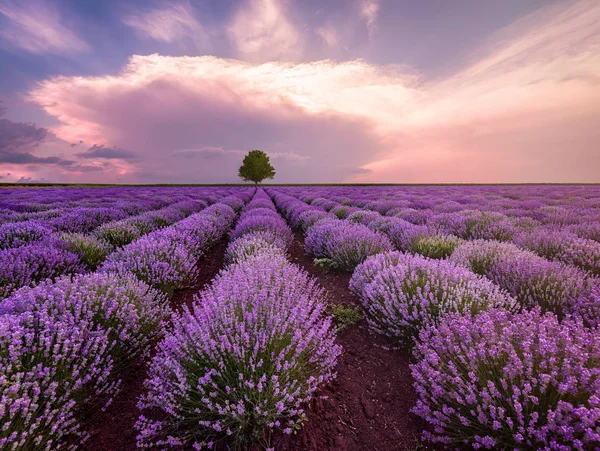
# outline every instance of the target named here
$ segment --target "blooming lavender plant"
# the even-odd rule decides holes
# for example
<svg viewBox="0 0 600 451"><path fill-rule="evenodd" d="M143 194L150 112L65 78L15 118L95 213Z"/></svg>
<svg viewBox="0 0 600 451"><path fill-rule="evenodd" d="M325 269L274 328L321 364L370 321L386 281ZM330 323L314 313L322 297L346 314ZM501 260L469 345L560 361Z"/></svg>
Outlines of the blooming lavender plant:
<svg viewBox="0 0 600 451"><path fill-rule="evenodd" d="M587 290L593 282L584 272L575 267L558 262L551 262L509 243L504 243L492 241L477 240L459 245L450 258L454 262L462 265L479 274L484 275L516 297L524 307L531 308L537 305L541 306L544 311L552 311L561 318L571 311L571 305Z"/></svg>
<svg viewBox="0 0 600 451"><path fill-rule="evenodd" d="M330 318L324 316L323 293L306 273L283 258L266 258L256 257L232 266L220 274L209 288L200 294L192 308L175 317L173 329L159 345L145 384L148 391L141 399L139 405L141 409L159 409L167 415L160 421L141 416L138 422L138 446L145 447L177 446L190 443L197 449L225 440L235 449L247 449L253 442L261 440L268 429L282 429L284 433L290 433L305 404L311 397L319 385L333 378L336 360L341 350L335 343Z"/></svg>
<svg viewBox="0 0 600 451"><path fill-rule="evenodd" d="M64 276L54 281L45 281L32 288L26 286L0 302L0 315L9 314L19 314L27 312L43 313L46 318L55 317L57 321L73 314L77 324L94 330L101 329L106 332L108 341L116 343L113 354L113 360L117 366L121 366L137 357L146 355L150 344L162 335L166 321L170 313L166 297L159 291L151 288L132 274L93 273L70 276Z"/></svg>
<svg viewBox="0 0 600 451"><path fill-rule="evenodd" d="M370 283L354 284L361 286L360 298L368 315L367 320L373 329L401 342L410 344L413 338L417 336L420 330L438 322L442 317L451 312L467 312L476 313L492 308L504 308L515 311L518 307L518 303L499 287L488 280L448 261L429 259L418 255L404 254L399 257L395 265L386 268L374 275Z"/></svg>
<svg viewBox="0 0 600 451"><path fill-rule="evenodd" d="M170 312L165 297L131 275L119 276L112 274L90 274L61 278L54 282L44 282L34 288L23 288L0 302L0 329L4 332L0 338L0 366L2 370L0 419L3 426L0 432L0 447L10 449L55 449L61 447L67 435L85 436L79 428L75 414L86 406L86 402L100 397L106 402L118 386L117 375L133 360L147 355L151 344L160 337Z"/></svg>
<svg viewBox="0 0 600 451"><path fill-rule="evenodd" d="M454 251L457 246L462 243L461 239L452 235L441 235L438 234L430 236L423 236L417 239L410 244L410 252L416 253L430 258L439 259L443 259L449 257Z"/></svg>
<svg viewBox="0 0 600 451"><path fill-rule="evenodd" d="M293 240L293 233L289 227L281 217L278 215L269 217L261 216L255 217L251 216L241 217L235 228L230 235L230 239L235 239L248 233L256 231L268 231L273 234L274 234L289 247L289 246Z"/></svg>
<svg viewBox="0 0 600 451"><path fill-rule="evenodd" d="M253 256L259 255L264 256L281 256L285 257L286 251L286 245L275 235L268 232L260 231L258 232L252 232L242 236L229 243L225 255L225 260L227 264L239 263Z"/></svg>
<svg viewBox="0 0 600 451"><path fill-rule="evenodd" d="M42 240L50 235L52 231L51 229L36 221L23 221L21 222L1 224L0 227L0 249L5 249L18 247L26 245L36 241Z"/></svg>
<svg viewBox="0 0 600 451"><path fill-rule="evenodd" d="M349 216L348 214L347 220L353 222L360 224L367 225L374 221L382 218L381 214L377 212L373 211L363 210L353 211Z"/></svg>
<svg viewBox="0 0 600 451"><path fill-rule="evenodd" d="M290 221L292 225L295 229L299 229L304 232L305 232L311 227L318 221L325 218L331 217L329 214L321 210L313 209L304 210L296 216L295 212Z"/></svg>
<svg viewBox="0 0 600 451"><path fill-rule="evenodd" d="M64 249L60 240L44 240L35 242L29 245L16 248L0 250L0 298L8 296L13 291L21 287L35 284L47 278L54 278L61 275L82 272L85 268L77 255Z"/></svg>
<svg viewBox="0 0 600 451"><path fill-rule="evenodd" d="M349 288L351 292L358 296L362 294L366 285L372 282L376 275L382 271L390 267L395 266L406 259L406 254L399 251L395 251L391 252L386 252L377 254L368 258L356 267L353 273L349 284Z"/></svg>
<svg viewBox="0 0 600 451"><path fill-rule="evenodd" d="M186 240L193 244L194 238L187 234L173 229L165 229L158 232L144 236L130 244L112 253L100 268L101 272L134 273L139 279L171 296L175 289L184 287L198 275L197 259L185 244Z"/></svg>
<svg viewBox="0 0 600 451"><path fill-rule="evenodd" d="M577 299L570 303L568 313L570 313L581 318L586 325L590 327L600 327L600 284L596 283L585 292Z"/></svg>
<svg viewBox="0 0 600 451"><path fill-rule="evenodd" d="M112 222L104 224L94 230L93 235L97 238L108 243L115 248L121 247L126 245L137 239L141 236L140 230L134 225L126 220L122 220L120 221Z"/></svg>
<svg viewBox="0 0 600 451"><path fill-rule="evenodd" d="M80 406L93 398L101 397L106 398L113 394L118 384L109 378L113 368L111 353L114 345L106 340L106 331L92 331L77 324L71 312L59 320L45 311L35 312L25 312L17 315L5 314L0 316L0 369L2 376L0 380L0 448L5 449L29 449L52 450L62 447L67 436L73 437L76 443L85 440L86 434L81 430L75 414Z"/></svg>
<svg viewBox="0 0 600 451"><path fill-rule="evenodd" d="M89 269L93 270L103 262L113 249L111 245L103 241L92 236L76 233L64 233L60 235L60 239L65 243L64 248L70 252L76 254L79 258Z"/></svg>
<svg viewBox="0 0 600 451"><path fill-rule="evenodd" d="M368 227L372 230L386 234L396 249L404 251L409 251L415 242L422 238L435 235L433 230L426 226L413 224L399 218L391 217L381 217L370 222Z"/></svg>
<svg viewBox="0 0 600 451"><path fill-rule="evenodd" d="M552 229L538 228L529 232L520 234L515 238L515 242L521 246L530 250L545 258L552 260L560 261L577 266L597 276L600 276L600 243L591 239L581 238L566 230L558 230Z"/></svg>
<svg viewBox="0 0 600 451"><path fill-rule="evenodd" d="M153 221L157 229L168 226L172 224L185 218L186 215L180 210L174 207L170 206L159 210L146 212L142 216L149 219Z"/></svg>
<svg viewBox="0 0 600 451"><path fill-rule="evenodd" d="M323 219L310 228L305 238L305 248L307 252L318 258L329 258L339 268L350 271L371 255L390 251L394 248L388 238L381 233L372 231L367 227L363 225L340 220Z"/></svg>
<svg viewBox="0 0 600 451"><path fill-rule="evenodd" d="M476 449L515 450L591 450L600 448L600 337L595 331L585 328L581 322L568 319L561 322L552 313L542 314L537 310L515 314L504 310L492 310L476 315L449 315L437 326L423 331L413 351L417 362L411 368L418 399L414 412L430 423L431 429L424 432L424 436L434 443L451 446L466 445Z"/></svg>

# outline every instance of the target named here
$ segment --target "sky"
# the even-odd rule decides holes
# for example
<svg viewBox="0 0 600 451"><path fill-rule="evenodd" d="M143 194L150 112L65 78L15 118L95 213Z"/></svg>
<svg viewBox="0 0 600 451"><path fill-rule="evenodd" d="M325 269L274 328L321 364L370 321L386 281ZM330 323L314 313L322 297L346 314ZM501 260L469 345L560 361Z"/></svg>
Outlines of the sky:
<svg viewBox="0 0 600 451"><path fill-rule="evenodd" d="M238 183L237 170L246 151L262 149L270 156L279 183L440 183L600 182L600 0L239 0L89 0L0 0L0 182L141 183Z"/></svg>

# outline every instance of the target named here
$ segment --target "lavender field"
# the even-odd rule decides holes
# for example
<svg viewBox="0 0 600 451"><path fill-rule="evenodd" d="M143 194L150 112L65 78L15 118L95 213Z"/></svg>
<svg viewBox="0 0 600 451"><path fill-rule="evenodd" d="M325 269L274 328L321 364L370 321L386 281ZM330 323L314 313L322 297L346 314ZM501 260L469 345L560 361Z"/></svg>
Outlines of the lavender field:
<svg viewBox="0 0 600 451"><path fill-rule="evenodd" d="M8 188L0 191L0 450L88 449L93 450L160 449L393 450L482 449L505 450L600 450L600 186L335 186Z"/></svg>

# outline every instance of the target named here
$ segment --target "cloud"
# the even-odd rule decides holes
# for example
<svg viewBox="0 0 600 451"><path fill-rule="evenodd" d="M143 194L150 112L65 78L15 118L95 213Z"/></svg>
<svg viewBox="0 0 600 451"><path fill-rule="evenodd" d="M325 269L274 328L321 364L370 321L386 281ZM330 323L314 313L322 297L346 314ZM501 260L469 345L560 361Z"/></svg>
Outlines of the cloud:
<svg viewBox="0 0 600 451"><path fill-rule="evenodd" d="M35 124L31 123L14 122L7 119L0 119L0 151L11 152L24 149L30 149L38 146L45 140L48 135L48 130L44 128L38 128Z"/></svg>
<svg viewBox="0 0 600 451"><path fill-rule="evenodd" d="M206 42L207 36L201 24L196 18L192 7L189 2L184 1L179 3L169 4L165 4L163 8L153 9L148 11L136 12L127 16L123 19L123 23L133 28L142 37L169 43L176 42L188 38L198 42Z"/></svg>
<svg viewBox="0 0 600 451"><path fill-rule="evenodd" d="M337 32L335 28L329 23L324 25L317 28L314 32L330 47L334 47L339 44L339 40Z"/></svg>
<svg viewBox="0 0 600 451"><path fill-rule="evenodd" d="M45 0L24 0L18 1L0 0L0 14L4 16L5 22L0 31L0 37L14 45L29 52L39 54L70 54L86 52L90 50L90 46L66 26L57 8Z"/></svg>
<svg viewBox="0 0 600 451"><path fill-rule="evenodd" d="M213 57L133 56L120 74L102 77L58 77L43 82L29 94L31 99L61 123L51 131L68 142L79 140L107 145L114 141L144 158L125 169L130 180L233 182L241 154L227 149L260 148L273 155L291 153L301 158L278 157L277 180L314 182L335 181L387 182L516 181L598 181L600 163L595 145L600 139L595 123L600 115L600 2L585 1L559 3L542 9L513 24L481 46L461 70L443 80L429 80L406 67L377 65L361 60L339 62L327 60L298 63L275 61L260 63L270 53L263 30L278 21L253 19L285 16L279 4L269 1L247 3L237 14L240 25L238 39L252 41L255 33L257 44L246 53L254 62ZM189 162L195 152L203 156L195 165ZM180 155L188 158L174 158L173 149L184 149ZM273 43L282 38L275 32Z"/></svg>
<svg viewBox="0 0 600 451"><path fill-rule="evenodd" d="M298 59L302 55L303 40L300 32L288 16L286 9L290 5L284 0L246 0L245 4L237 11L228 27L227 32L240 57L249 61L292 60Z"/></svg>
<svg viewBox="0 0 600 451"><path fill-rule="evenodd" d="M59 157L54 156L48 157L39 157L27 152L16 152L8 150L0 149L0 163L19 164L17 165L26 164L55 164L68 166L74 163L69 160L65 160Z"/></svg>
<svg viewBox="0 0 600 451"><path fill-rule="evenodd" d="M378 0L361 0L360 5L360 13L362 17L366 20L367 27L370 36L376 31L377 27L377 19L380 7Z"/></svg>
<svg viewBox="0 0 600 451"><path fill-rule="evenodd" d="M94 145L86 151L75 154L78 158L94 158L113 159L134 160L140 157L135 153L115 146L111 147L106 147L103 145Z"/></svg>

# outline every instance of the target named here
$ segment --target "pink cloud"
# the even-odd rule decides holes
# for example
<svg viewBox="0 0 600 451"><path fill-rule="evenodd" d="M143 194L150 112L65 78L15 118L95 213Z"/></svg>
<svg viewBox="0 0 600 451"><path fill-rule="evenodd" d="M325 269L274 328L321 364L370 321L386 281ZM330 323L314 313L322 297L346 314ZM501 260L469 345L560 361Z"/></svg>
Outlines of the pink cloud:
<svg viewBox="0 0 600 451"><path fill-rule="evenodd" d="M166 4L160 8L152 9L148 11L138 11L124 17L123 22L127 25L135 29L141 36L159 41L170 43L179 41L188 38L200 43L207 41L207 36L201 24L195 16L192 6L186 0L178 3Z"/></svg>
<svg viewBox="0 0 600 451"><path fill-rule="evenodd" d="M594 121L600 114L600 4L592 0L563 3L542 9L506 28L484 45L461 70L446 79L431 81L403 67L374 65L362 60L339 62L329 61L256 63L212 57L133 56L119 75L100 77L61 77L48 80L32 91L29 97L62 123L52 131L65 141L116 145L145 156L145 160L129 167L124 175L132 180L160 179L172 181L234 181L241 150L258 147L274 154L293 154L300 158L279 157L279 181L443 182L462 181L598 181L600 166L597 150L598 134ZM273 0L251 2L237 14L239 51L249 59L270 58L268 43L290 45L296 35L288 30L282 11ZM283 25L269 37L265 30Z"/></svg>
<svg viewBox="0 0 600 451"><path fill-rule="evenodd" d="M361 15L366 21L367 27L369 31L369 35L371 35L376 31L377 25L376 23L380 7L378 0L361 0L360 5L360 11Z"/></svg>
<svg viewBox="0 0 600 451"><path fill-rule="evenodd" d="M240 57L252 61L266 61L276 59L283 59L294 60L299 58L302 53L303 40L300 32L290 18L287 12L289 5L286 0L247 0L234 16L228 28L228 34L235 46Z"/></svg>
<svg viewBox="0 0 600 451"><path fill-rule="evenodd" d="M0 14L4 15L9 21L8 25L0 32L0 36L14 45L29 52L40 54L46 53L65 54L86 52L90 50L90 46L63 23L63 19L56 7L43 0L25 0L19 1L1 0L0 5Z"/></svg>

